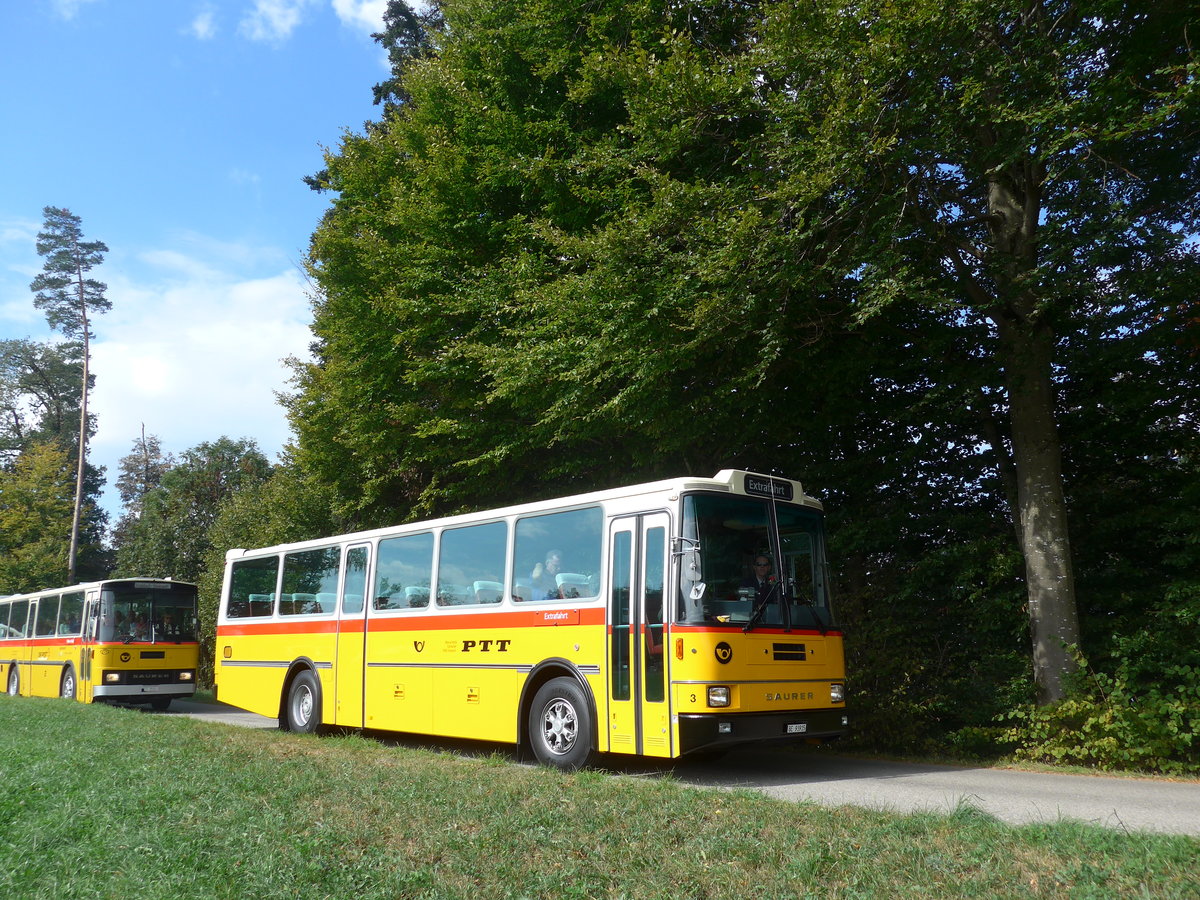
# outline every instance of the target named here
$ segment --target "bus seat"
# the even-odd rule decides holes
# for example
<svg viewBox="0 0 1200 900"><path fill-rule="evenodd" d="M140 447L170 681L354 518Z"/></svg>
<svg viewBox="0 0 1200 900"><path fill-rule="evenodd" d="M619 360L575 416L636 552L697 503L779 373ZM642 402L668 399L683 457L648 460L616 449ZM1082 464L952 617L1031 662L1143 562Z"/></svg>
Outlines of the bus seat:
<svg viewBox="0 0 1200 900"><path fill-rule="evenodd" d="M320 592L316 594L316 600L317 608L313 611L323 613L331 613L336 610L337 602L337 594L330 592Z"/></svg>
<svg viewBox="0 0 1200 900"><path fill-rule="evenodd" d="M448 584L438 584L438 606L464 605L471 602L472 594L469 588L464 585Z"/></svg>
<svg viewBox="0 0 1200 900"><path fill-rule="evenodd" d="M590 589L590 579L585 575L574 573L558 573L556 577L556 583L559 589L559 594L564 600L593 595L588 593Z"/></svg>
<svg viewBox="0 0 1200 900"><path fill-rule="evenodd" d="M248 595L248 616L260 616L269 615L273 612L274 594L259 593L259 594L252 593Z"/></svg>
<svg viewBox="0 0 1200 900"><path fill-rule="evenodd" d="M317 607L316 593L293 593L292 598L294 602L293 609L293 614L307 614L319 611Z"/></svg>
<svg viewBox="0 0 1200 900"><path fill-rule="evenodd" d="M420 608L427 607L429 603L429 588L422 586L410 586L404 588L404 594L409 608Z"/></svg>
<svg viewBox="0 0 1200 900"><path fill-rule="evenodd" d="M533 600L534 589L531 578L517 578L513 587L512 598L514 602L528 602Z"/></svg>
<svg viewBox="0 0 1200 900"><path fill-rule="evenodd" d="M503 595L503 584L499 582L487 580L478 580L473 583L474 596L475 602L483 604L490 604L499 603Z"/></svg>

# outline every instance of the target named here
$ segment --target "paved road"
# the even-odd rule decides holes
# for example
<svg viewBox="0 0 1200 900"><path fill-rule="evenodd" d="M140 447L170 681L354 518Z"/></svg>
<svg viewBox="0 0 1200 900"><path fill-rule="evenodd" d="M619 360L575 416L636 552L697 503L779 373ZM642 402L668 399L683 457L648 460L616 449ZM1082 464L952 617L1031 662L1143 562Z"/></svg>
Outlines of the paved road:
<svg viewBox="0 0 1200 900"><path fill-rule="evenodd" d="M1072 819L1120 830L1200 835L1200 782L1176 782L1154 779L1033 773L997 769L943 766L854 759L825 752L754 748L735 751L714 762L679 761L671 766L639 762L614 766L619 772L652 776L670 771L677 780L704 786L758 790L770 796L791 801L811 801L827 806L851 805L902 813L929 811L949 813L965 802L1011 825ZM248 727L276 728L277 721L220 704L174 701L169 713ZM445 742L446 746L470 752L478 745ZM496 749L489 744L484 753Z"/></svg>
<svg viewBox="0 0 1200 900"><path fill-rule="evenodd" d="M174 700L165 715L185 715L204 720L255 728L278 728L278 720L261 716L219 703L204 703L196 701Z"/></svg>
<svg viewBox="0 0 1200 900"><path fill-rule="evenodd" d="M1012 825L1072 819L1121 830L1200 835L1200 783L1150 779L1023 772L1008 770L861 760L824 753L758 750L740 750L713 764L678 766L675 777L694 783L756 789L771 796L792 801L810 800L826 806L852 805L904 813L923 811L953 812L963 802Z"/></svg>

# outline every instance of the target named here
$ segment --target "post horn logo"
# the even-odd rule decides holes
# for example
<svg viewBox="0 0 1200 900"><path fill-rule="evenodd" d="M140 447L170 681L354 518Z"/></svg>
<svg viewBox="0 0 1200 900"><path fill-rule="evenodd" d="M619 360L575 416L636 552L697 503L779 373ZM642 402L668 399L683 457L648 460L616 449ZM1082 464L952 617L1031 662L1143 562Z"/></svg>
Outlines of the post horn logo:
<svg viewBox="0 0 1200 900"><path fill-rule="evenodd" d="M718 662L722 664L726 664L731 661L733 653L732 647L726 642L722 641L715 646L715 656Z"/></svg>
<svg viewBox="0 0 1200 900"><path fill-rule="evenodd" d="M415 649L417 653L423 652L425 646L425 642L418 640L414 640L413 644Z"/></svg>

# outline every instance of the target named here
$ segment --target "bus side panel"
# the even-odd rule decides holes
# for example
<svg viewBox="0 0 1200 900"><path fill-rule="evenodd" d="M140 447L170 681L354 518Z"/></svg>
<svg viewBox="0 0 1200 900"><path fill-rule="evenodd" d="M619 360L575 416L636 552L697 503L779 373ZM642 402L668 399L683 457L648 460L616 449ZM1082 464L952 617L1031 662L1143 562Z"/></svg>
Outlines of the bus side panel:
<svg viewBox="0 0 1200 900"><path fill-rule="evenodd" d="M323 716L331 713L334 688L331 677L335 637L332 627L335 623L304 623L324 630L318 634L301 635L293 625L276 622L260 622L251 624L223 625L217 629L217 647L216 670L217 696L222 702L274 719L278 715L289 668L297 659L306 658L316 663L323 699Z"/></svg>
<svg viewBox="0 0 1200 900"><path fill-rule="evenodd" d="M506 613L382 618L373 619L368 643L366 727L469 739L514 743L518 740L520 698L528 672L547 659L563 657L585 672L599 705L604 697L600 671L604 650L603 608L585 610L527 610ZM553 626L558 615L570 624Z"/></svg>
<svg viewBox="0 0 1200 900"><path fill-rule="evenodd" d="M437 633L418 627L428 621L425 617L383 617L370 620L366 654L365 728L426 734L433 734L433 697L435 670L425 664L433 652L431 640L436 640Z"/></svg>

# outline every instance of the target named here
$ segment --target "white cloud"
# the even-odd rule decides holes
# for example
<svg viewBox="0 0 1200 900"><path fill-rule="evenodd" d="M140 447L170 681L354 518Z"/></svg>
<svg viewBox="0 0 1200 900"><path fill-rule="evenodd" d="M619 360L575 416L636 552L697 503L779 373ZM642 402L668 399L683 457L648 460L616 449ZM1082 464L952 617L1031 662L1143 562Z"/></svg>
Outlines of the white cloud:
<svg viewBox="0 0 1200 900"><path fill-rule="evenodd" d="M212 7L204 7L191 23L188 30L193 36L200 40L209 40L215 37L217 32L215 16L215 12Z"/></svg>
<svg viewBox="0 0 1200 900"><path fill-rule="evenodd" d="M239 26L239 32L249 39L258 41L279 42L286 40L301 22L307 7L311 6L314 0L255 0L253 9L242 20Z"/></svg>
<svg viewBox="0 0 1200 900"><path fill-rule="evenodd" d="M308 290L301 273L293 268L265 278L241 279L223 274L211 264L175 251L157 251L140 257L170 275L159 283L111 283L108 295L115 300L113 310L98 324L92 366L97 382L90 402L99 427L89 450L93 463L105 466L110 487L103 502L115 518L119 512L113 488L119 459L128 454L142 427L162 440L164 451L176 453L223 436L254 439L270 459L289 440L290 430L275 393L288 388L289 371L282 360L292 355L307 359L310 340Z"/></svg>
<svg viewBox="0 0 1200 900"><path fill-rule="evenodd" d="M369 34L383 31L383 17L387 4L387 0L332 0L333 9L340 20L349 27L363 30Z"/></svg>
<svg viewBox="0 0 1200 900"><path fill-rule="evenodd" d="M57 15L64 19L68 20L73 19L81 7L96 0L51 0L51 5Z"/></svg>
<svg viewBox="0 0 1200 900"><path fill-rule="evenodd" d="M41 226L41 222L24 219L0 219L0 258L4 261L0 271L0 339L7 337L27 337L32 329L44 326L44 314L33 306L33 295L29 288L30 281L42 270L43 261L36 254L36 236Z"/></svg>

